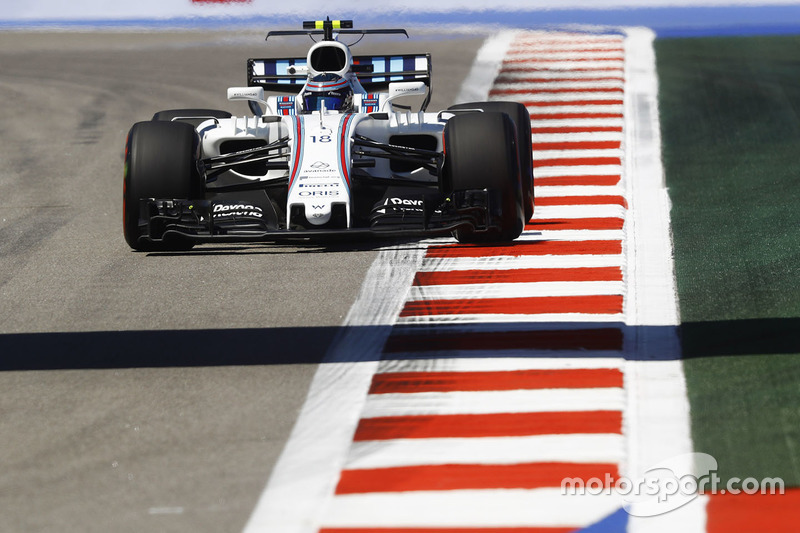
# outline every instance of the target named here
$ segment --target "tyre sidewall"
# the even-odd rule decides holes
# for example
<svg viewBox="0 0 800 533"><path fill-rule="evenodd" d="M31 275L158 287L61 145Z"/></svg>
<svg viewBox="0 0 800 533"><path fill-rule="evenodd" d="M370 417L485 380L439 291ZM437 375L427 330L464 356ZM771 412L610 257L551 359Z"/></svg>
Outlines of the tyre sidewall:
<svg viewBox="0 0 800 533"><path fill-rule="evenodd" d="M524 211L522 205L522 194L514 124L510 117L503 113L486 112L458 115L450 119L445 128L445 161L441 185L444 193L474 189L489 189L490 205L499 206L499 211L490 213L501 220L501 230L476 233L465 229L456 230L456 238L461 242L485 242L510 241L518 237L524 226Z"/></svg>
<svg viewBox="0 0 800 533"><path fill-rule="evenodd" d="M139 228L140 210L140 198L196 199L203 195L202 182L196 167L199 146L197 134L191 125L179 122L160 122L150 121L136 123L130 130L126 143L123 190L123 226L126 242L133 248L138 250L158 248L147 243L140 242L141 232Z"/></svg>
<svg viewBox="0 0 800 533"><path fill-rule="evenodd" d="M449 110L465 110L472 109L487 112L502 112L508 114L512 119L516 128L522 188L526 222L532 217L534 210L535 197L534 190L533 161L533 153L530 115L524 105L518 102L498 101L490 102L477 102L458 104L450 107Z"/></svg>

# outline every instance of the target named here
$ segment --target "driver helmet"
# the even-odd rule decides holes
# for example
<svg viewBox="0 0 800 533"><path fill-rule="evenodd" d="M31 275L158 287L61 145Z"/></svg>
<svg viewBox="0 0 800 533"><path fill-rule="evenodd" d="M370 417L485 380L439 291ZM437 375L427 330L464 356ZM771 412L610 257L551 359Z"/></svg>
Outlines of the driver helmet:
<svg viewBox="0 0 800 533"><path fill-rule="evenodd" d="M341 77L335 74L328 73L326 74L320 74L311 78L307 83L302 96L303 111L307 113L320 110L324 101L325 110L334 111L338 111L342 113L350 112L353 108L353 91L348 81Z"/></svg>

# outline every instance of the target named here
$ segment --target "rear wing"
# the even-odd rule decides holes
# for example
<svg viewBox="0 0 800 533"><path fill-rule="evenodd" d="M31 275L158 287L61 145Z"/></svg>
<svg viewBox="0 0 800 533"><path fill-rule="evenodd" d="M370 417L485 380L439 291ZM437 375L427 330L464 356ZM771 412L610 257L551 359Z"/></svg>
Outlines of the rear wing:
<svg viewBox="0 0 800 533"><path fill-rule="evenodd" d="M388 88L389 82L402 81L424 81L430 94L431 72L431 54L406 54L404 55L369 56L353 56L353 70L361 84L367 92L373 92ZM297 93L302 89L307 79L305 72L307 65L307 58L267 58L263 59L249 59L247 65L248 86L260 86L266 90Z"/></svg>

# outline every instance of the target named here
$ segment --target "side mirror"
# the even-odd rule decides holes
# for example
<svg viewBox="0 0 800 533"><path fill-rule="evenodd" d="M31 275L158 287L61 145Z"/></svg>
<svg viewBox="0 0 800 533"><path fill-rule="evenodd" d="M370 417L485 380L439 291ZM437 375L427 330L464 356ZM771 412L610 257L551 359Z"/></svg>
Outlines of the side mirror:
<svg viewBox="0 0 800 533"><path fill-rule="evenodd" d="M382 112L392 101L405 96L425 95L427 92L427 87L424 82L393 82L389 84L389 94L381 109Z"/></svg>
<svg viewBox="0 0 800 533"><path fill-rule="evenodd" d="M247 101L262 104L271 112L268 102L265 100L263 87L230 87L227 91L227 97L229 101Z"/></svg>

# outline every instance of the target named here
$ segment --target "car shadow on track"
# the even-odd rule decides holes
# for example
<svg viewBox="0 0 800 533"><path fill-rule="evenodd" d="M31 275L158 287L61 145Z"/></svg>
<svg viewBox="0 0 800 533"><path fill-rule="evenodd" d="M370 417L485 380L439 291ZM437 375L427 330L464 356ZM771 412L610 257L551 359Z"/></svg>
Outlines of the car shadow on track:
<svg viewBox="0 0 800 533"><path fill-rule="evenodd" d="M584 323L533 323L449 325L401 326L316 327L243 329L113 331L0 334L0 371L31 370L272 365L430 358L499 357L614 357L643 361L671 360L681 357L692 358L758 354L800 354L800 318L786 318L688 323L679 328L663 326L627 326L623 324ZM347 345L359 347L360 339L378 338L382 344L380 350L338 349L348 338L358 340Z"/></svg>
<svg viewBox="0 0 800 533"><path fill-rule="evenodd" d="M324 242L312 241L290 241L279 243L259 243L212 245L208 244L184 251L147 252L148 256L160 257L175 256L197 256L245 254L262 255L278 255L290 253L342 253L364 251L378 251L388 247L407 246L416 248L421 246L418 239L383 239L355 240L351 238L347 240L329 240Z"/></svg>

